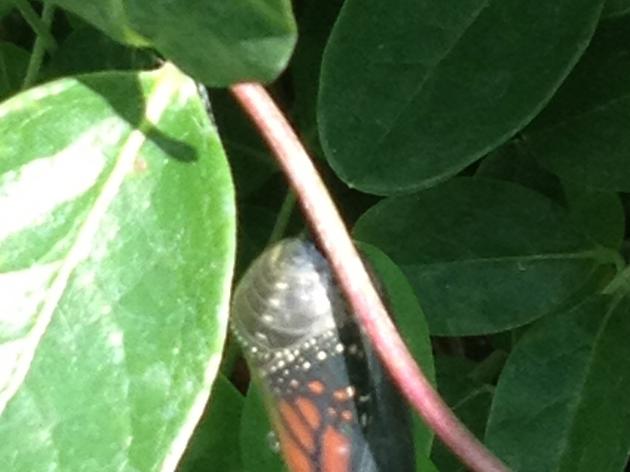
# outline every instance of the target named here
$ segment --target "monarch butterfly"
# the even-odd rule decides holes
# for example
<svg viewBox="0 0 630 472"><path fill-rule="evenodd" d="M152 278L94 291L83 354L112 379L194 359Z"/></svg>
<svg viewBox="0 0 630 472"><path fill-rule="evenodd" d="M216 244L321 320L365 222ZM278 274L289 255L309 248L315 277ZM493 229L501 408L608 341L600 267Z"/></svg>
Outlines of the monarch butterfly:
<svg viewBox="0 0 630 472"><path fill-rule="evenodd" d="M292 472L365 472L394 471L405 472L415 470L414 452L409 418L399 395L356 324L349 315L345 302L334 281L328 263L311 242L300 239L286 239L267 250L253 263L236 288L232 305L232 330L244 349L249 366L262 387L266 405L286 462Z"/></svg>

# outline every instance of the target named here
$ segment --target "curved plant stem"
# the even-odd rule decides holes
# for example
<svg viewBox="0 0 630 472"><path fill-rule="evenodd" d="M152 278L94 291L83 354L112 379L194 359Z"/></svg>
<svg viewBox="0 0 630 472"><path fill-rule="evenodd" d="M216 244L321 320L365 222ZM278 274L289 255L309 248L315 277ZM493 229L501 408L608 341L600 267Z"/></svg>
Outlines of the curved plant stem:
<svg viewBox="0 0 630 472"><path fill-rule="evenodd" d="M449 448L474 472L504 472L510 470L480 442L456 417L432 386L415 362L390 319L370 279L330 196L304 148L282 113L262 86L253 82L232 86L231 91L244 108L272 149L296 194L304 213L329 260L340 285L360 323L368 334L383 362L405 396L426 422Z"/></svg>
<svg viewBox="0 0 630 472"><path fill-rule="evenodd" d="M27 89L35 82L43 61L44 53L47 47L52 51L57 46L49 30L54 14L55 8L53 4L46 2L43 7L41 20L35 16L38 21L31 23L37 34L29 62L26 74L22 84L22 89ZM31 7L27 2L19 2L25 4L22 14L28 11L26 6Z"/></svg>

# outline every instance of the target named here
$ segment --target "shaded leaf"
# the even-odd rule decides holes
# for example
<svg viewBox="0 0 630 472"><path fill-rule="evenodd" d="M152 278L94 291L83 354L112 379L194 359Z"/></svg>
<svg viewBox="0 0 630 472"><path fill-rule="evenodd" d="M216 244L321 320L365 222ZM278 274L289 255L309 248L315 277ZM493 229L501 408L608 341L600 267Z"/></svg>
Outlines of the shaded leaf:
<svg viewBox="0 0 630 472"><path fill-rule="evenodd" d="M455 357L437 356L436 361L436 369L439 392L460 420L479 438L483 437L485 425L492 398L492 392L490 387L485 385L473 378L472 372L475 367L475 363L463 357ZM462 463L439 441L435 441L431 457L441 472L457 472L466 470Z"/></svg>
<svg viewBox="0 0 630 472"><path fill-rule="evenodd" d="M545 110L524 132L524 140L530 152L543 166L563 179L605 191L630 191L630 167L628 163L630 152L630 136L627 132L627 122L630 118L630 84L627 79L630 72L630 24L621 17L618 21L603 22L587 52Z"/></svg>
<svg viewBox="0 0 630 472"><path fill-rule="evenodd" d="M152 73L105 73L58 80L16 96L0 106L0 270L0 438L0 464L14 472L58 469L80 471L112 469L167 470L174 467L201 413L219 364L225 334L235 238L233 190L223 151L197 94L195 83L168 65Z"/></svg>
<svg viewBox="0 0 630 472"><path fill-rule="evenodd" d="M0 41L0 101L20 90L27 68L29 60L29 53L25 50L9 42Z"/></svg>
<svg viewBox="0 0 630 472"><path fill-rule="evenodd" d="M618 195L612 192L600 191L569 182L562 182L555 176L540 166L534 156L527 152L526 147L519 140L514 140L492 153L481 162L475 175L514 182L525 186L542 193L566 207L574 218L576 225L582 228L584 232L600 244L614 249L618 249L622 239L625 225L623 209Z"/></svg>
<svg viewBox="0 0 630 472"><path fill-rule="evenodd" d="M424 456L420 456L418 459L418 463L416 469L417 472L440 472L440 470L433 464L429 458Z"/></svg>
<svg viewBox="0 0 630 472"><path fill-rule="evenodd" d="M389 194L409 192L430 186L453 175L500 144L523 127L547 102L574 65L590 40L602 9L603 0L558 0L553 2L465 0L453 5L436 0L399 0L393 2L350 0L345 2L326 49L322 68L318 115L321 139L328 160L341 179L351 186L370 193Z"/></svg>
<svg viewBox="0 0 630 472"><path fill-rule="evenodd" d="M157 66L157 59L147 50L127 47L113 40L108 36L93 28L87 26L83 26L74 31L62 41L48 63L45 72L41 75L49 79L66 75L109 70L125 70L146 69Z"/></svg>
<svg viewBox="0 0 630 472"><path fill-rule="evenodd" d="M625 216L622 204L618 194L612 192L602 191L587 188L566 182L563 186L568 208L577 225L595 242L609 248L616 250L620 249L625 234Z"/></svg>
<svg viewBox="0 0 630 472"><path fill-rule="evenodd" d="M482 440L493 396L492 388L486 386L474 391L467 397L461 399L452 409L455 414L468 428L476 437ZM467 470L453 453L440 442L436 442L431 458L440 471L449 472L459 471L464 472Z"/></svg>
<svg viewBox="0 0 630 472"><path fill-rule="evenodd" d="M240 428L241 448L243 468L243 472L281 472L286 470L280 454L278 444L267 417L262 396L256 385L252 383L246 398Z"/></svg>
<svg viewBox="0 0 630 472"><path fill-rule="evenodd" d="M14 4L13 0L0 0L0 18L2 18L8 14L13 8Z"/></svg>
<svg viewBox="0 0 630 472"><path fill-rule="evenodd" d="M441 186L413 195L387 198L368 210L356 224L353 233L356 238L373 244L381 249L399 265L414 288L428 320L432 334L463 335L492 333L523 325L556 309L584 284L600 264L599 257L607 257L574 226L565 211L543 196L520 186L504 182L474 178L457 178Z"/></svg>
<svg viewBox="0 0 630 472"><path fill-rule="evenodd" d="M233 426L239 424L244 401L242 396L224 376L218 375L212 390L211 399L178 467L177 470L181 472L197 472L214 470L224 472L241 472L239 434L239 429Z"/></svg>
<svg viewBox="0 0 630 472"><path fill-rule="evenodd" d="M296 29L289 0L237 0L228 2L196 0L180 0L165 2L150 2L143 0L86 2L82 0L48 0L73 12L120 42L137 47L153 47L196 79L208 85L223 86L242 81L271 81L284 69L292 52L296 38Z"/></svg>
<svg viewBox="0 0 630 472"><path fill-rule="evenodd" d="M475 174L481 177L490 178L512 182L525 186L542 194L559 203L563 201L563 195L560 180L554 175L540 166L534 156L529 154L519 140L515 139L498 148L481 161Z"/></svg>
<svg viewBox="0 0 630 472"><path fill-rule="evenodd" d="M471 376L477 364L477 363L463 356L457 356L435 355L435 365L437 385L439 393L449 406L453 407L464 398L468 396L474 391L480 388L483 384Z"/></svg>
<svg viewBox="0 0 630 472"><path fill-rule="evenodd" d="M624 15L630 12L630 0L606 0L605 7L603 13L603 17L608 17Z"/></svg>
<svg viewBox="0 0 630 472"><path fill-rule="evenodd" d="M122 3L115 0L103 0L96 2L83 2L79 0L44 0L50 3L57 5L75 14L87 22L93 25L117 41L123 43L136 47L150 47L150 41L143 36L141 32L135 30L128 17L127 7L129 2Z"/></svg>
<svg viewBox="0 0 630 472"><path fill-rule="evenodd" d="M512 353L498 383L490 415L486 437L487 444L516 471L586 471L617 472L623 470L630 445L630 404L628 393L630 386L630 370L627 363L630 358L630 344L626 341L630 335L630 298L617 296L613 298L595 297L572 310L543 320L523 337Z"/></svg>

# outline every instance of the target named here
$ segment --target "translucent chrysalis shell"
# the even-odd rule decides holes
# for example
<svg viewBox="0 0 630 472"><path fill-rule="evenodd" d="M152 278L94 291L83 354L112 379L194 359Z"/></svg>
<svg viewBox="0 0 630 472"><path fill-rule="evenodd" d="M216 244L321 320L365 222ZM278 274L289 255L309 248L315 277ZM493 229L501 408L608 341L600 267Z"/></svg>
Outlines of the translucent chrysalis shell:
<svg viewBox="0 0 630 472"><path fill-rule="evenodd" d="M349 320L345 303L332 278L327 262L312 243L299 239L287 239L263 253L252 265L240 282L234 294L232 308L233 316L232 323L241 343L260 352L292 348L335 328Z"/></svg>

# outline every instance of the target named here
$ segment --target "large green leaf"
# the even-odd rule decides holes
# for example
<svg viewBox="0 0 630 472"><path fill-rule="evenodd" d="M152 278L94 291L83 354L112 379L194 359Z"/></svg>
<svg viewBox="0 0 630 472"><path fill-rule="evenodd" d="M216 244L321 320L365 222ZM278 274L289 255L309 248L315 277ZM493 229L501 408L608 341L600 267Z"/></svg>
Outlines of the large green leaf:
<svg viewBox="0 0 630 472"><path fill-rule="evenodd" d="M73 12L119 41L136 47L153 47L188 73L207 85L224 86L241 81L271 81L284 69L292 52L296 39L296 28L289 0L233 0L229 1L179 0L164 2L141 0L131 0L123 2L116 0L85 1L81 0L48 0Z"/></svg>
<svg viewBox="0 0 630 472"><path fill-rule="evenodd" d="M566 212L545 197L523 187L505 182L473 178L458 178L438 187L413 195L387 198L369 210L357 222L353 233L356 238L373 244L381 249L399 265L414 288L428 320L432 334L459 335L491 333L523 325L561 306L589 277L598 266L601 255L596 245L574 226Z"/></svg>
<svg viewBox="0 0 630 472"><path fill-rule="evenodd" d="M486 440L489 446L515 470L522 472L555 471L580 472L618 472L624 470L630 444L630 361L630 298L624 298L593 298L571 311L545 319L524 336L511 355L499 381L489 419Z"/></svg>
<svg viewBox="0 0 630 472"><path fill-rule="evenodd" d="M627 79L630 73L630 23L623 18L613 21L604 22L583 58L544 111L524 132L525 142L530 152L543 166L564 179L606 191L630 191L630 135L627 131L627 123L630 118L630 83Z"/></svg>
<svg viewBox="0 0 630 472"><path fill-rule="evenodd" d="M344 5L326 49L322 68L318 118L323 145L330 163L341 178L349 185L367 192L385 194L408 192L424 188L453 175L498 145L524 126L550 98L582 53L594 31L604 0L557 0L553 2L465 0L453 4L437 0L398 0L393 2L348 0Z"/></svg>
<svg viewBox="0 0 630 472"><path fill-rule="evenodd" d="M0 296L0 463L10 471L173 470L202 411L219 363L225 333L235 237L233 189L225 157L192 81L168 64L154 73L104 73L64 79L35 88L4 103L0 108Z"/></svg>

